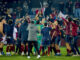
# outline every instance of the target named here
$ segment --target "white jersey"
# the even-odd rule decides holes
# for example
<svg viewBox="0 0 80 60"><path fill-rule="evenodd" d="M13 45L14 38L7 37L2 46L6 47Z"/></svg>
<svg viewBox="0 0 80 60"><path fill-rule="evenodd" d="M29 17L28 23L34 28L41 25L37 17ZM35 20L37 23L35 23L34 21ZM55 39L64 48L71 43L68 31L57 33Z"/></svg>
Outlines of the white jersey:
<svg viewBox="0 0 80 60"><path fill-rule="evenodd" d="M18 32L16 27L14 27L13 34L13 39L17 39L17 35L16 37L17 32Z"/></svg>

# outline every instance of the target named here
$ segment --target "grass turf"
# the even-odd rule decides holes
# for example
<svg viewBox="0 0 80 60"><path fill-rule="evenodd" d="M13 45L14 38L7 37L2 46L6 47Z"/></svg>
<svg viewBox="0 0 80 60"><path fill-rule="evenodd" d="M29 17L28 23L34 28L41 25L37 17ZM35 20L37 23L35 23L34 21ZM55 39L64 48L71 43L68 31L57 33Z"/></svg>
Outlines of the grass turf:
<svg viewBox="0 0 80 60"><path fill-rule="evenodd" d="M31 56L31 58L29 59L27 59L27 56L21 56L17 55L13 56L0 56L0 60L80 60L80 56L66 56L66 48L65 47L61 47L61 52L62 56L54 56L54 53L48 57L49 56L41 56L41 58L39 59L36 58L36 56ZM5 46L4 48L4 53L5 51Z"/></svg>

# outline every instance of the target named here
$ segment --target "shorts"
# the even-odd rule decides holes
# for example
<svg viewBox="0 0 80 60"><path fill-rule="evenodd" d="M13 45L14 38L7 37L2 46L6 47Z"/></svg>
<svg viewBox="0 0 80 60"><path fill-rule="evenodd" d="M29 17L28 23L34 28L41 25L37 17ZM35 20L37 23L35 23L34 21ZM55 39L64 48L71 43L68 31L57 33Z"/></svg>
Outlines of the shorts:
<svg viewBox="0 0 80 60"><path fill-rule="evenodd" d="M21 44L21 40L17 39L16 44Z"/></svg>
<svg viewBox="0 0 80 60"><path fill-rule="evenodd" d="M51 44L55 44L55 41L56 37L55 37L51 40Z"/></svg>
<svg viewBox="0 0 80 60"><path fill-rule="evenodd" d="M60 36L59 34L56 38L55 36L55 44L59 44L60 42Z"/></svg>
<svg viewBox="0 0 80 60"><path fill-rule="evenodd" d="M73 36L73 40L72 38L71 43L73 45L77 44L78 38L78 36Z"/></svg>
<svg viewBox="0 0 80 60"><path fill-rule="evenodd" d="M80 35L80 32L78 32L78 35Z"/></svg>
<svg viewBox="0 0 80 60"><path fill-rule="evenodd" d="M71 39L70 40L70 35L66 35L65 41L68 43L70 43Z"/></svg>
<svg viewBox="0 0 80 60"><path fill-rule="evenodd" d="M21 40L21 43L24 44L28 43L28 40Z"/></svg>
<svg viewBox="0 0 80 60"><path fill-rule="evenodd" d="M43 40L42 42L42 46L49 46L50 45L50 41L52 40Z"/></svg>
<svg viewBox="0 0 80 60"><path fill-rule="evenodd" d="M7 44L14 44L14 39L11 37L7 37Z"/></svg>

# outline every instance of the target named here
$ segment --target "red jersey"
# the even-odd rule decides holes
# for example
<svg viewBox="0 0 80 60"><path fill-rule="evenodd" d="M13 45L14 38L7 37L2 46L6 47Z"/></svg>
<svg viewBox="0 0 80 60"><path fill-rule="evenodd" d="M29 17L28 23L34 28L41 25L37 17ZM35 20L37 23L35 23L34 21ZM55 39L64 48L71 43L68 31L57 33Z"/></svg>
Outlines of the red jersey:
<svg viewBox="0 0 80 60"><path fill-rule="evenodd" d="M57 36L61 34L60 33L59 25L57 25L55 29L56 33Z"/></svg>
<svg viewBox="0 0 80 60"><path fill-rule="evenodd" d="M37 8L36 13L37 15L39 11L39 10Z"/></svg>
<svg viewBox="0 0 80 60"><path fill-rule="evenodd" d="M62 18L66 23L66 30L65 28L66 32L66 35L70 35L70 21L69 23L66 19Z"/></svg>
<svg viewBox="0 0 80 60"><path fill-rule="evenodd" d="M72 22L71 21L72 27L72 36L77 36L78 25Z"/></svg>

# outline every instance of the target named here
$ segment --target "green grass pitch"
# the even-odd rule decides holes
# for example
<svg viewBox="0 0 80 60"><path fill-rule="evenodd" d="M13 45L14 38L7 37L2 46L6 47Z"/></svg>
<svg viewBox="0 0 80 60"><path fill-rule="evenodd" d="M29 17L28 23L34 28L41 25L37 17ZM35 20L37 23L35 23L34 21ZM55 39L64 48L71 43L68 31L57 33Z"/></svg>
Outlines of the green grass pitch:
<svg viewBox="0 0 80 60"><path fill-rule="evenodd" d="M11 56L0 56L0 60L80 60L80 56L69 56L71 57L67 56L66 55L66 48L64 47L59 48L61 49L61 52L62 56L54 56L54 53L48 57L49 56L41 56L41 58L39 59L35 58L38 56L31 56L31 58L29 59L27 59L27 56L21 56L17 55ZM6 49L5 48L4 46L4 53Z"/></svg>

